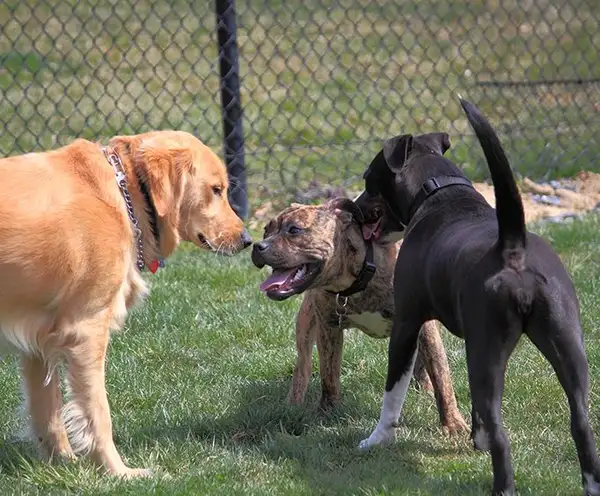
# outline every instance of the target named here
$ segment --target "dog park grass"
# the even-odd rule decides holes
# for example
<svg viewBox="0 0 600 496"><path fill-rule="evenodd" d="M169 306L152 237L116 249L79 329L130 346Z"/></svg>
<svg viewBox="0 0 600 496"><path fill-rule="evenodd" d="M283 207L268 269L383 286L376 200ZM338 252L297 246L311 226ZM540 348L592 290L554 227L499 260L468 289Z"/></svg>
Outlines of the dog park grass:
<svg viewBox="0 0 600 496"><path fill-rule="evenodd" d="M285 401L295 359L294 318L300 302L298 298L279 303L268 301L257 288L265 274L252 266L248 251L233 258L221 258L183 245L163 270L151 277L152 291L146 303L131 314L123 331L115 334L109 351L107 381L117 447L130 465L155 468L156 476L146 480L122 481L101 476L85 458L66 465L49 465L36 458L33 445L14 438L21 424L15 411L21 402L16 358L8 356L0 368L0 494L162 494L283 494L287 495L340 494L481 495L491 491L491 463L488 455L474 451L466 435L448 439L441 431L432 395L410 388L396 444L364 454L357 453L357 444L376 425L385 375L387 341L374 340L357 331L347 331L342 371L342 405L325 416L317 411L320 388L316 363L306 405L291 407ZM519 494L548 495L581 493L578 462L570 435L567 401L552 370L526 338L521 340L509 364L503 410L512 448ZM597 248L600 216L593 214L571 223L533 226L556 247L572 275L580 300L591 375L591 422L597 434L600 426L600 253ZM470 419L470 405L463 342L443 332L461 412Z"/></svg>

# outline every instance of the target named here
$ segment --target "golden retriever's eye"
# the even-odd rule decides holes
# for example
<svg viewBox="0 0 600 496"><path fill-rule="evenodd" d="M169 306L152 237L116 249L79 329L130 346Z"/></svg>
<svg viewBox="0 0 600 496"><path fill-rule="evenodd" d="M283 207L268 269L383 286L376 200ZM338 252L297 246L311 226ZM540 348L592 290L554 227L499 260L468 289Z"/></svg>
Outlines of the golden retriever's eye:
<svg viewBox="0 0 600 496"><path fill-rule="evenodd" d="M291 225L288 229L288 233L292 235L297 235L301 233L302 233L303 230L299 227L295 225Z"/></svg>
<svg viewBox="0 0 600 496"><path fill-rule="evenodd" d="M212 189L213 193L218 196L222 196L221 195L223 191L223 188L220 186L213 186Z"/></svg>

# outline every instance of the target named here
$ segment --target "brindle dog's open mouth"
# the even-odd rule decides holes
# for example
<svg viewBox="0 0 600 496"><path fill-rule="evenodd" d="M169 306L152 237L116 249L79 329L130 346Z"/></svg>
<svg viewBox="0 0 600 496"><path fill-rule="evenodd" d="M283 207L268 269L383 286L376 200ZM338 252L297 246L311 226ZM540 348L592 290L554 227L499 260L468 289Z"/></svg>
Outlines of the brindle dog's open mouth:
<svg viewBox="0 0 600 496"><path fill-rule="evenodd" d="M294 295L302 293L309 288L322 269L322 262L310 262L291 268L273 268L272 274L260 285L260 289L272 300L281 301L286 299Z"/></svg>

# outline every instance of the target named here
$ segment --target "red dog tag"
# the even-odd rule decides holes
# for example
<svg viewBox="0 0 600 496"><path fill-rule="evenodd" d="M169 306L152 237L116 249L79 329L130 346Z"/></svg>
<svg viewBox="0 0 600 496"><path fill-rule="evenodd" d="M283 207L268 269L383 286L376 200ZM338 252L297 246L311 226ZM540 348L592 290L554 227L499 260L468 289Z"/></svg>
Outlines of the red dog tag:
<svg viewBox="0 0 600 496"><path fill-rule="evenodd" d="M158 259L154 259L150 264L149 267L148 267L152 274L156 273L156 272L160 266L160 263Z"/></svg>

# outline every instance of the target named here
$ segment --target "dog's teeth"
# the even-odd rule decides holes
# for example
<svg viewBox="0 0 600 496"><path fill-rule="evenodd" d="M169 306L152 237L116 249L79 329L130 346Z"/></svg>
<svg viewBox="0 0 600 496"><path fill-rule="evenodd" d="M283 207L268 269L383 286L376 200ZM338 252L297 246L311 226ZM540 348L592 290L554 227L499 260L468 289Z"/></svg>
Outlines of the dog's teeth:
<svg viewBox="0 0 600 496"><path fill-rule="evenodd" d="M304 265L299 269L298 269L293 278L293 281L296 281L302 278L305 274L306 270L306 266Z"/></svg>

